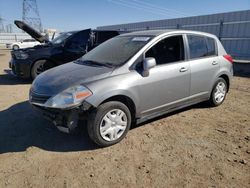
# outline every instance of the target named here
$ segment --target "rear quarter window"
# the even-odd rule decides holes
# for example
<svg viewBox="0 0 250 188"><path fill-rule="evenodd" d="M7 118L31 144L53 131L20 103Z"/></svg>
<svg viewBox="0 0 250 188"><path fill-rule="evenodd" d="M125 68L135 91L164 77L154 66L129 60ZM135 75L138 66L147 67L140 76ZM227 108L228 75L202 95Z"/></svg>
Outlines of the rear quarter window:
<svg viewBox="0 0 250 188"><path fill-rule="evenodd" d="M207 41L208 54L206 55L210 56L217 55L217 49L215 40L212 38L206 37Z"/></svg>

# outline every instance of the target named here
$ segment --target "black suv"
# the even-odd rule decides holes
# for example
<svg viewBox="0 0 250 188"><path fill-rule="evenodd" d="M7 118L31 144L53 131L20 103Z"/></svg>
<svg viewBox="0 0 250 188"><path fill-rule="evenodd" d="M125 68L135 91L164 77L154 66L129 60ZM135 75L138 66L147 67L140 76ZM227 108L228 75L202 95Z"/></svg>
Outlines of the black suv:
<svg viewBox="0 0 250 188"><path fill-rule="evenodd" d="M103 42L115 36L119 35L119 31L108 31L96 30L88 29L79 31L65 32L61 34L50 42L47 37L41 34L23 22L19 21L15 21L15 25L26 32L39 42L44 44L36 46L31 48L21 49L11 51L12 58L9 64L9 66L12 70L13 73L19 77L25 78L29 78L33 79L42 72L46 70L62 64L70 62L79 58L89 51Z"/></svg>

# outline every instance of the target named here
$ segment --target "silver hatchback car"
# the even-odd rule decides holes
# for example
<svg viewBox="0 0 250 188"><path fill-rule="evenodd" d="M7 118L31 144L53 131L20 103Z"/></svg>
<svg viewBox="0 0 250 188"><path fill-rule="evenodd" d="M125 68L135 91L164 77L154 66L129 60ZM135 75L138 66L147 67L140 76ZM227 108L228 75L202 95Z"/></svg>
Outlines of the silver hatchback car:
<svg viewBox="0 0 250 188"><path fill-rule="evenodd" d="M52 120L59 130L66 132L72 132L82 124L87 124L89 136L96 143L101 146L108 146L117 143L123 139L130 128L132 123L138 123L172 111L186 107L200 102L207 101L213 106L217 106L223 103L230 86L230 81L233 75L232 61L232 57L227 54L217 37L211 34L200 32L180 30L152 30L124 34L108 40L79 59L73 62L54 68L43 73L35 79L30 90L30 102L34 107L42 112L44 116Z"/></svg>

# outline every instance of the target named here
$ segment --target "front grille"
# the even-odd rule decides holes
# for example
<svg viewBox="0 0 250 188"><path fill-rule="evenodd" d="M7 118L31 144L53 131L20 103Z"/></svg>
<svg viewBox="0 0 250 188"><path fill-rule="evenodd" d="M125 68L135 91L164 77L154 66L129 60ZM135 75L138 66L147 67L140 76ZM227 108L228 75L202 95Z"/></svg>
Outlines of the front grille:
<svg viewBox="0 0 250 188"><path fill-rule="evenodd" d="M42 95L43 94L38 94L32 91L30 91L30 102L32 103L43 104L52 96Z"/></svg>

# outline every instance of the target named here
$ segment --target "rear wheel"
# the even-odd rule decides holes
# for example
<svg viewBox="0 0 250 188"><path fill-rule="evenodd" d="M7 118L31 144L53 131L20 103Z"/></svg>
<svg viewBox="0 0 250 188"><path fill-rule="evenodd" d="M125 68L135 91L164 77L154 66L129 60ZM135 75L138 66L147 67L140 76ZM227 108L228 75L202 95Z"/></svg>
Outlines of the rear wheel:
<svg viewBox="0 0 250 188"><path fill-rule="evenodd" d="M109 146L117 143L121 141L126 135L131 125L131 114L127 106L124 104L120 102L114 101L110 101L112 102L108 102L101 105L90 114L90 116L88 124L88 132L91 139L100 146L103 147Z"/></svg>
<svg viewBox="0 0 250 188"><path fill-rule="evenodd" d="M14 50L18 50L20 47L17 45L13 45L12 49Z"/></svg>
<svg viewBox="0 0 250 188"><path fill-rule="evenodd" d="M210 97L209 102L211 106L217 106L221 105L224 101L226 97L228 87L226 81L222 78L218 78L214 86Z"/></svg>

